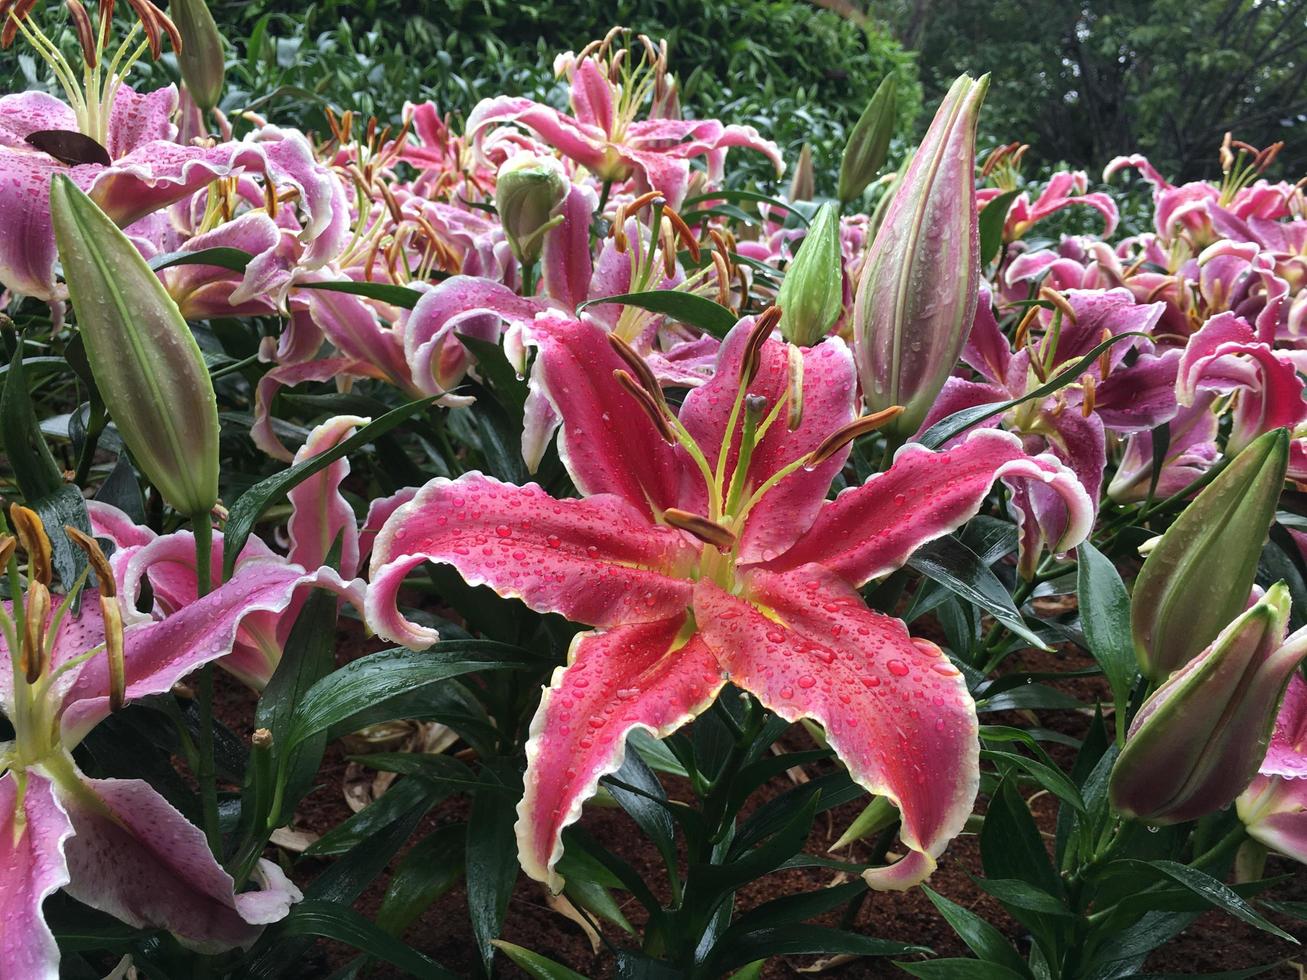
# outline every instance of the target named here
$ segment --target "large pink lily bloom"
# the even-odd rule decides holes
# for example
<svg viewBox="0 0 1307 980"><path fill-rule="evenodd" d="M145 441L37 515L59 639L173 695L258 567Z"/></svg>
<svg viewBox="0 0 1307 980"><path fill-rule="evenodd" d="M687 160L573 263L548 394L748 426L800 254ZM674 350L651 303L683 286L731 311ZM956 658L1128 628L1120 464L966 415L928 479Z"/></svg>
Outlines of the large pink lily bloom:
<svg viewBox="0 0 1307 980"><path fill-rule="evenodd" d="M261 890L236 893L233 880L212 856L202 833L142 779L93 779L80 772L70 752L120 701L167 693L189 672L230 652L246 617L284 606L296 576L274 562L250 562L226 584L162 621L121 623L132 611L105 592L83 591L81 612L47 607L39 633L48 652L34 682L28 681L15 645L13 604L5 602L0 612L0 706L14 725L16 738L0 748L0 836L0 954L5 976L20 980L55 980L59 975L59 950L41 912L44 899L61 888L74 898L136 927L166 929L189 948L212 953L254 943L263 925L283 918L301 894L271 862L260 862ZM122 681L115 683L104 643L113 634L121 635ZM119 611L106 628L104 606Z"/></svg>
<svg viewBox="0 0 1307 980"><path fill-rule="evenodd" d="M607 65L596 55L587 55L569 63L572 116L526 98L503 96L481 100L467 119L467 137L478 156L484 155L484 142L499 128L513 123L526 129L601 180L619 183L634 179L637 192L653 189L661 193L673 209L681 206L690 184L690 160L701 156L707 160L709 183L720 181L727 149L745 146L765 154L780 175L785 167L779 148L749 126L725 125L715 120L685 120L674 118L636 118L644 99L633 97L643 90L638 82L612 82Z"/></svg>
<svg viewBox="0 0 1307 980"><path fill-rule="evenodd" d="M1237 811L1250 837L1276 852L1303 863L1307 863L1307 682L1296 672L1289 684L1277 718L1266 756L1257 776L1236 802Z"/></svg>
<svg viewBox="0 0 1307 980"><path fill-rule="evenodd" d="M860 785L893 801L902 810L905 859L866 873L875 888L905 888L925 878L970 812L978 784L977 719L962 676L934 644L910 636L903 622L866 608L856 589L902 565L916 547L957 527L976 513L994 481L1035 482L1060 494L1070 515L1061 548L1084 538L1092 505L1070 471L1050 455L1029 456L1011 435L983 430L945 453L910 444L899 451L890 470L827 501L826 492L847 457L857 382L849 350L837 337L802 351L768 339L751 319L742 320L724 341L713 380L687 395L677 418L650 403L656 384L647 375L639 398L619 375L638 359L618 349L599 326L545 315L535 380L562 420L558 447L582 499L554 499L534 484L511 486L479 473L431 481L388 520L377 537L371 568L367 618L379 634L418 649L432 643L437 634L406 619L395 604L406 574L426 561L452 564L467 581L595 628L576 637L565 666L557 669L532 722L517 830L520 862L529 875L560 889L561 831L576 820L601 777L620 766L628 733L638 728L664 738L708 707L729 679L786 719L813 718ZM801 419L786 422L801 397Z"/></svg>
<svg viewBox="0 0 1307 980"><path fill-rule="evenodd" d="M1119 221L1119 211L1111 196L1103 192L1087 192L1088 180L1084 171L1058 171L1051 175L1047 184L1032 203L1028 192L1023 191L1011 203L1004 223L1003 240L1008 243L1020 240L1037 224L1062 209L1074 206L1086 206L1098 211L1104 220L1103 239L1113 235ZM1006 190L1000 187L977 189L976 199L979 210Z"/></svg>
<svg viewBox="0 0 1307 980"><path fill-rule="evenodd" d="M289 549L283 557L258 538L250 537L235 563L235 576L246 566L276 565L293 578L281 605L244 616L230 652L217 663L257 692L265 687L277 667L298 614L314 587L333 592L362 612L367 585L356 576L374 535L388 515L413 495L407 491L374 501L361 531L353 511L339 489L351 470L343 457L294 487L288 495L292 511L287 526ZM166 620L195 603L198 592L193 534L184 530L161 536L135 524L117 508L92 501L87 504L96 535L113 541L116 549L111 561L124 595L136 601L148 580L154 600L153 617ZM339 415L315 427L292 461L299 464L334 447L371 419ZM225 545L220 532L214 534L210 580L220 581ZM340 549L337 569L327 565L328 556L338 540Z"/></svg>

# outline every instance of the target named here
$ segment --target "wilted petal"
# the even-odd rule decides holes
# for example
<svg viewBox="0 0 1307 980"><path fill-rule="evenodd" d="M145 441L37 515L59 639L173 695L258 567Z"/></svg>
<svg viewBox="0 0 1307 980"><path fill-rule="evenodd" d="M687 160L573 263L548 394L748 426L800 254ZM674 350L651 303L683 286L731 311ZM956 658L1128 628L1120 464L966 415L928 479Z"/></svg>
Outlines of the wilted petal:
<svg viewBox="0 0 1307 980"><path fill-rule="evenodd" d="M15 980L58 980L60 955L54 936L42 917L42 902L70 880L64 854L65 846L74 829L47 780L37 772L9 772L0 777L0 957L6 977ZM19 779L24 782L20 812Z"/></svg>
<svg viewBox="0 0 1307 980"><path fill-rule="evenodd" d="M848 489L822 507L812 527L789 551L765 567L774 571L790 570L811 562L821 564L857 586L900 567L916 548L955 529L976 514L995 480L1037 481L1055 492L1068 511L1064 533L1052 546L1059 551L1076 546L1092 527L1093 503L1069 469L1050 454L1027 455L1016 436L986 428L949 449L934 453L915 443L899 449L891 470L871 476L862 486Z"/></svg>
<svg viewBox="0 0 1307 980"><path fill-rule="evenodd" d="M788 720L811 718L823 725L828 741L860 786L892 800L902 813L901 841L916 855L906 869L872 870L865 875L872 888L907 888L928 876L945 845L960 832L972 808L979 783L978 725L974 704L959 672L932 642L911 639L903 622L867 609L853 587L818 566L807 566L779 576L758 571L748 577L747 600L730 595L704 579L696 587L694 610L704 639L734 683L756 695L762 703Z"/></svg>
<svg viewBox="0 0 1307 980"><path fill-rule="evenodd" d="M584 802L593 795L600 778L619 769L624 758L627 734L639 727L660 738L667 736L707 708L725 682L715 659L699 636L679 637L687 619L683 614L655 622L622 625L606 631L582 633L572 643L567 668L557 668L532 721L526 752L525 793L518 806L517 835L520 861L525 872L558 892L564 883L553 867L562 856L561 831L579 819Z"/></svg>
<svg viewBox="0 0 1307 980"><path fill-rule="evenodd" d="M213 858L203 834L144 781L135 779L82 779L75 793L59 783L55 786L75 833L65 846L70 879L64 890L74 898L136 927L163 928L173 933L186 947L210 953L250 945L261 932L260 924L282 918L299 894L283 877L278 884L288 891L272 901L263 893L234 894L234 881Z"/></svg>
<svg viewBox="0 0 1307 980"><path fill-rule="evenodd" d="M377 536L373 550L368 598L368 622L380 635L419 649L435 641L435 632L407 621L397 610L397 595L407 573L427 561L451 564L470 585L487 585L500 595L520 598L535 611L557 612L577 622L604 627L664 619L688 607L691 585L685 578L696 551L679 531L653 524L635 508L612 494L557 501L535 484L517 487L473 471L453 481L441 477L426 484L413 500L397 509Z"/></svg>

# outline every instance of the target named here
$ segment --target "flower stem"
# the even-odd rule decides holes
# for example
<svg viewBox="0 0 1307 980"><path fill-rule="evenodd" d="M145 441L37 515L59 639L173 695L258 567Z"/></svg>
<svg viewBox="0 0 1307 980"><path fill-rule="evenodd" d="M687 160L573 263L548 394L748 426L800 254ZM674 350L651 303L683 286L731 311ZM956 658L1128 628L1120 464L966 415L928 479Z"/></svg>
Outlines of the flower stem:
<svg viewBox="0 0 1307 980"><path fill-rule="evenodd" d="M213 699L214 695L213 666L210 662L200 669L197 695L198 723L198 771L196 775L201 790L203 826L211 851L220 858L221 842L219 827L213 723ZM197 599L204 598L211 590L212 523L209 512L192 515L196 560Z"/></svg>

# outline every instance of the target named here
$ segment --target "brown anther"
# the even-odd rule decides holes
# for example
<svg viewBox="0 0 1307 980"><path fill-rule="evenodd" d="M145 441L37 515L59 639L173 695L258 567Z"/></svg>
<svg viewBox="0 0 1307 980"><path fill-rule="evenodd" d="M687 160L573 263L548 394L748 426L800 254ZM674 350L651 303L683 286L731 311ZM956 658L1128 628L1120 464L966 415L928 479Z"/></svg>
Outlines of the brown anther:
<svg viewBox="0 0 1307 980"><path fill-rule="evenodd" d="M861 436L875 431L901 414L905 407L896 405L856 419L837 430L829 436L809 454L807 466L814 467L826 462L840 450Z"/></svg>
<svg viewBox="0 0 1307 980"><path fill-rule="evenodd" d="M1232 169L1234 165L1234 155L1231 148L1232 140L1232 133L1228 131L1224 135L1219 151L1220 166L1223 174L1228 174Z"/></svg>
<svg viewBox="0 0 1307 980"><path fill-rule="evenodd" d="M104 626L106 654L108 659L110 706L111 711L117 711L123 706L125 699L125 686L124 630L120 606L117 598L100 593L99 604Z"/></svg>
<svg viewBox="0 0 1307 980"><path fill-rule="evenodd" d="M731 272L729 263L721 251L713 250L710 255L715 270L718 295L717 303L726 307L730 307L730 286Z"/></svg>
<svg viewBox="0 0 1307 980"><path fill-rule="evenodd" d="M108 561L101 547L95 538L72 526L65 525L64 530L71 542L85 553L92 570L95 574L100 594L111 598L116 596L116 582Z"/></svg>
<svg viewBox="0 0 1307 980"><path fill-rule="evenodd" d="M779 323L781 316L781 309L773 304L757 316L755 323L747 338L742 357L742 382L746 388L752 383L761 367L761 356L763 347Z"/></svg>
<svg viewBox="0 0 1307 980"><path fill-rule="evenodd" d="M1013 340L1014 348L1019 349L1026 345L1030 330L1038 315L1040 307L1032 304L1023 316L1015 331Z"/></svg>
<svg viewBox="0 0 1307 980"><path fill-rule="evenodd" d="M44 583L33 580L28 583L20 665L29 684L35 683L41 675L44 665L44 638L47 621L50 613L51 601L49 590Z"/></svg>
<svg viewBox="0 0 1307 980"><path fill-rule="evenodd" d="M1284 146L1284 141L1278 141L1269 146L1260 153L1254 162L1254 168L1256 172L1260 174L1267 170L1277 157Z"/></svg>
<svg viewBox="0 0 1307 980"><path fill-rule="evenodd" d="M172 20L149 0L126 0L140 21L149 44L152 57L157 60L162 54L162 37L166 34L175 53L182 50L182 40L179 32Z"/></svg>
<svg viewBox="0 0 1307 980"><path fill-rule="evenodd" d="M78 40L79 45L82 49L84 62L88 68L94 68L98 65L99 47L90 16L80 0L66 0L66 8Z"/></svg>
<svg viewBox="0 0 1307 980"><path fill-rule="evenodd" d="M1039 296L1040 300L1049 303L1062 312L1065 318L1072 323L1076 323L1077 319L1074 309L1064 295L1060 292L1044 286L1040 291Z"/></svg>
<svg viewBox="0 0 1307 980"><path fill-rule="evenodd" d="M3 574L17 550L17 540L13 535L5 534L0 534L0 574Z"/></svg>
<svg viewBox="0 0 1307 980"><path fill-rule="evenodd" d="M278 198L275 185L269 180L265 180L263 187L265 202L265 209L269 218L275 221L278 214Z"/></svg>
<svg viewBox="0 0 1307 980"><path fill-rule="evenodd" d="M640 195L626 205L624 209L624 214L635 215L648 206L656 204L665 207L665 199L660 191L649 191Z"/></svg>
<svg viewBox="0 0 1307 980"><path fill-rule="evenodd" d="M271 749L273 745L273 733L267 728L259 728L254 730L251 736L251 743L253 747L263 750Z"/></svg>
<svg viewBox="0 0 1307 980"><path fill-rule="evenodd" d="M623 48L615 52L610 61L608 67L608 78L611 83L615 85L620 84L622 75L621 68L623 63L627 58L628 50Z"/></svg>
<svg viewBox="0 0 1307 980"><path fill-rule="evenodd" d="M665 207L662 214L672 225L681 241L689 252L693 262L699 264L701 255L700 244L688 225L684 220L675 210Z"/></svg>
<svg viewBox="0 0 1307 980"><path fill-rule="evenodd" d="M401 207L389 186L383 182L379 182L376 186L380 192L381 196L393 220L397 224L403 222L404 216Z"/></svg>
<svg viewBox="0 0 1307 980"><path fill-rule="evenodd" d="M1081 377L1081 383L1083 394L1080 410L1082 417L1088 419L1094 412L1096 392L1096 382L1093 375L1087 373Z"/></svg>
<svg viewBox="0 0 1307 980"><path fill-rule="evenodd" d="M670 279L674 277L676 272L677 243L676 230L668 224L661 226L659 236L661 240L661 257L663 269L666 278Z"/></svg>
<svg viewBox="0 0 1307 980"><path fill-rule="evenodd" d="M1106 380L1110 374L1111 368L1111 349L1109 348L1103 351L1098 360L1099 373L1101 380ZM1100 336L1100 343L1110 340L1113 335L1109 327L1103 327Z"/></svg>
<svg viewBox="0 0 1307 980"><path fill-rule="evenodd" d="M736 536L727 528L704 517L676 508L669 508L663 512L663 520L669 525L685 531L702 541L713 546L722 551L733 550L737 542Z"/></svg>
<svg viewBox="0 0 1307 980"><path fill-rule="evenodd" d="M622 369L614 369L613 375L618 384L639 404L655 427L663 441L670 445L676 442L668 419L657 400L630 374Z"/></svg>
<svg viewBox="0 0 1307 980"><path fill-rule="evenodd" d="M52 580L51 545L40 517L32 510L15 503L10 510L11 523L20 545L28 557L28 568L27 572L29 580L48 586Z"/></svg>
<svg viewBox="0 0 1307 980"><path fill-rule="evenodd" d="M1010 160L1010 166L1015 170L1019 170L1022 160L1024 156L1030 148L1029 144L1020 144L1012 154Z"/></svg>
<svg viewBox="0 0 1307 980"><path fill-rule="evenodd" d="M651 370L642 357L621 337L614 333L607 333L607 338L614 351L629 368L632 375L648 393L661 403L663 399L661 388Z"/></svg>
<svg viewBox="0 0 1307 980"><path fill-rule="evenodd" d="M643 46L645 55L646 62L651 66L657 65L660 59L658 48L650 38L644 34L639 34L637 37L638 42Z"/></svg>

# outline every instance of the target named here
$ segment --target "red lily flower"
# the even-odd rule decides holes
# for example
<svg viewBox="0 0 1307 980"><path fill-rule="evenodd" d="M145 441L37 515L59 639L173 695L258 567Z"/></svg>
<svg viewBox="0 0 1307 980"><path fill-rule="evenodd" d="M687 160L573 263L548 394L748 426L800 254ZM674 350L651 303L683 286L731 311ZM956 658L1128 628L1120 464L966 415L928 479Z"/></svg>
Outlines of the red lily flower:
<svg viewBox="0 0 1307 980"><path fill-rule="evenodd" d="M435 633L403 618L395 603L405 575L426 560L451 564L469 581L596 628L575 638L567 666L557 670L533 721L517 829L520 861L528 874L558 890L562 829L574 822L602 776L619 768L627 734L638 727L664 738L707 708L729 679L787 720L814 719L860 785L893 801L903 813L902 840L911 853L897 864L865 873L873 888L906 888L924 879L971 811L979 777L976 709L959 672L932 642L911 638L903 622L865 607L856 589L902 565L917 546L951 531L976 513L995 479L1040 481L1060 494L1071 514L1060 549L1084 538L1091 504L1071 472L1050 455L1028 456L1013 435L985 430L943 453L910 444L899 452L892 468L828 501L825 493L847 457L849 442L875 418L855 420L856 379L851 355L838 337L803 350L768 339L773 317L742 320L723 342L714 378L688 394L678 416L671 413L638 357L595 325L545 313L537 322L539 353L533 380L561 417L560 453L584 499L553 499L537 485L512 486L479 473L431 481L385 523L374 544L368 620L381 635L422 649Z"/></svg>

